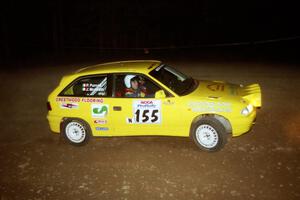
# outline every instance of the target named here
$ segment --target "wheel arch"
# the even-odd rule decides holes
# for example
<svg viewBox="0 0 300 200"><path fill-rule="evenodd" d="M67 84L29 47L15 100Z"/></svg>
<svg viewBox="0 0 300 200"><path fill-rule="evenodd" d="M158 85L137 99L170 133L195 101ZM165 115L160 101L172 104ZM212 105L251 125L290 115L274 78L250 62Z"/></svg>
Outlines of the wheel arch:
<svg viewBox="0 0 300 200"><path fill-rule="evenodd" d="M206 113L208 114L203 114L199 115L193 119L193 120L190 127L190 136L192 133L194 124L201 119L205 117L214 117L216 119L224 126L227 133L230 134L232 133L232 127L230 121L228 119L221 115L210 113Z"/></svg>
<svg viewBox="0 0 300 200"><path fill-rule="evenodd" d="M64 125L65 121L70 120L79 120L84 122L87 126L87 127L92 135L93 135L93 134L90 124L85 120L81 118L77 117L63 117L60 123L60 133L62 133L63 129L63 123Z"/></svg>

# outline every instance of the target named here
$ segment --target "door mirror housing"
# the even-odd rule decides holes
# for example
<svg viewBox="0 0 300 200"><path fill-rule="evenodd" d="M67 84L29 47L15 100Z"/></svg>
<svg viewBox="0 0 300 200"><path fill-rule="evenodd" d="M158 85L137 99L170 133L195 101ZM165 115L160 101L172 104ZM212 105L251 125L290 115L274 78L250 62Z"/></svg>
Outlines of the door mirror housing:
<svg viewBox="0 0 300 200"><path fill-rule="evenodd" d="M155 98L159 99L166 98L166 94L165 94L164 90L157 90L159 91L155 92Z"/></svg>

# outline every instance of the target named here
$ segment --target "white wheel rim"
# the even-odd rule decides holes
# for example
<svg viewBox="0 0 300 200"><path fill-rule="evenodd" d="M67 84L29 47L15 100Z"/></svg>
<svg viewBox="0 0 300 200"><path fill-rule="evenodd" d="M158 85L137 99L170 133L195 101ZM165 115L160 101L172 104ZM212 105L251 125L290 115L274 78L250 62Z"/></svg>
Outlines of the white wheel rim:
<svg viewBox="0 0 300 200"><path fill-rule="evenodd" d="M84 140L86 136L86 132L84 126L81 124L77 122L71 122L66 126L65 130L67 138L71 141L75 143L80 143Z"/></svg>
<svg viewBox="0 0 300 200"><path fill-rule="evenodd" d="M202 146L206 148L214 148L217 144L219 139L217 131L211 126L206 124L202 124L204 125L200 125L196 130L196 136L197 140L200 144Z"/></svg>

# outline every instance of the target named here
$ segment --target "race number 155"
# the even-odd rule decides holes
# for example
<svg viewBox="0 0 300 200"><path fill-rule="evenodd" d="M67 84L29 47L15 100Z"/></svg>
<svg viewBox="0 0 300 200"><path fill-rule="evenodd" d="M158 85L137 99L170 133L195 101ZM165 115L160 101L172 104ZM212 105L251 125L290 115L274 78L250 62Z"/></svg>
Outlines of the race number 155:
<svg viewBox="0 0 300 200"><path fill-rule="evenodd" d="M146 110L137 109L134 114L135 114L135 122L138 123L157 123L159 120L159 110L155 109L151 110L145 109Z"/></svg>

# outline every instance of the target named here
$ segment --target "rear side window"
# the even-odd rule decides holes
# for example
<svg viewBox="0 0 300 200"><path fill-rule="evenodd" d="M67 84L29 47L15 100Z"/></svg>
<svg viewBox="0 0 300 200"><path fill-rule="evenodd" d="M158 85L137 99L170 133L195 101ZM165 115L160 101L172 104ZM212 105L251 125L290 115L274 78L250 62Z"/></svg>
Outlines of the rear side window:
<svg viewBox="0 0 300 200"><path fill-rule="evenodd" d="M63 90L60 94L60 96L69 96L88 97L107 97L111 95L110 93L108 77L109 76L103 75L99 76L87 77L80 78L72 83Z"/></svg>

